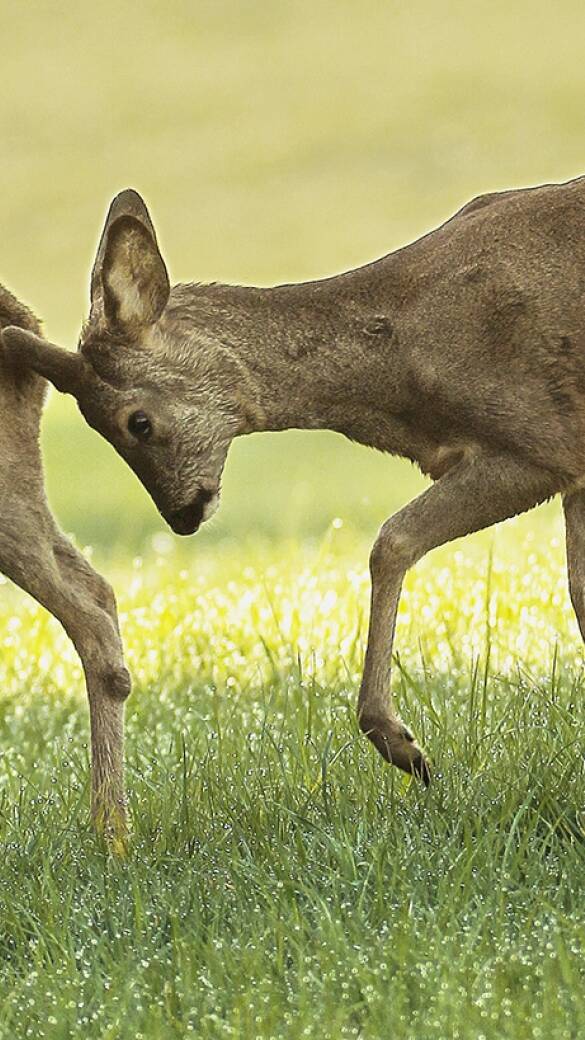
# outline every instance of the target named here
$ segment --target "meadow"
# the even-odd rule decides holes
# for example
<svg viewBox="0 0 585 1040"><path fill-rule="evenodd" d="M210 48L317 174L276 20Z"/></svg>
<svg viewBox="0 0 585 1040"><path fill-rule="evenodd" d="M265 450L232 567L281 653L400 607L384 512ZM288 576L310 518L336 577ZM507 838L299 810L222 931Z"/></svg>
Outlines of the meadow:
<svg viewBox="0 0 585 1040"><path fill-rule="evenodd" d="M433 760L435 779L429 790L386 766L357 729L355 710L367 623L369 550L380 522L426 485L414 468L326 434L256 435L234 444L226 468L220 513L192 540L171 535L134 477L79 416L72 402L52 393L42 429L50 501L63 527L115 584L134 688L127 710L127 776L134 835L127 859L113 859L89 828L88 725L80 667L59 625L6 581L0 584L0 1039L107 1040L360 1038L369 1040L572 1040L585 1034L585 725L583 647L568 599L559 502L435 552L407 577L398 623L394 676L395 701ZM582 134L585 7L570 0L553 9L541 0L387 4L341 0L159 2L64 5L39 0L3 10L2 281L36 309L53 339L72 347L86 312L89 269L107 203L116 191L132 184L149 202L172 278L264 284L324 276L363 263L423 233L477 193L584 173Z"/></svg>
<svg viewBox="0 0 585 1040"><path fill-rule="evenodd" d="M385 765L357 730L354 714L363 645L368 576L366 540L337 520L318 544L259 545L242 557L241 546L225 546L189 564L180 553L136 560L115 575L134 689L128 708L128 778L134 835L127 860L111 859L88 826L88 737L79 666L61 630L38 607L3 595L3 690L0 720L1 958L0 1037L360 1037L577 1038L585 1026L584 965L585 804L582 651L565 590L561 533L554 517L544 545L525 521L516 521L464 548L438 553L409 576L399 620L395 688L400 708L432 755L436 780L428 791Z"/></svg>

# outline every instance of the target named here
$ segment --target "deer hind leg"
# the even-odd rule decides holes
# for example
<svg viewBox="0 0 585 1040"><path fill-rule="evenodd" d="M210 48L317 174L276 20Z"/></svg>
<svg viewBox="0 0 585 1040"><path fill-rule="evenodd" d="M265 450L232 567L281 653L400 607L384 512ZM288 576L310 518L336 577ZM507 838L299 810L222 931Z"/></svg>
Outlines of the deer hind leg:
<svg viewBox="0 0 585 1040"><path fill-rule="evenodd" d="M390 693L391 655L397 611L403 578L408 569L433 548L527 510L560 490L561 479L549 472L508 456L480 455L463 460L383 525L373 548L370 560L372 584L368 640L358 704L358 716L360 727L387 761L405 771L417 775L428 785L430 778L430 768L412 735L395 713Z"/></svg>
<svg viewBox="0 0 585 1040"><path fill-rule="evenodd" d="M568 581L570 596L582 637L585 641L585 490L581 490L563 496L563 505L565 517Z"/></svg>
<svg viewBox="0 0 585 1040"><path fill-rule="evenodd" d="M0 533L0 566L6 575L36 599L60 621L74 644L83 666L89 700L92 756L92 819L116 852L123 852L127 833L127 815L124 782L123 753L124 702L130 691L130 677L125 666L113 593L107 584L57 529L44 502L22 502L22 508L12 500L10 524L2 523Z"/></svg>
<svg viewBox="0 0 585 1040"><path fill-rule="evenodd" d="M112 586L88 564L88 560L56 528L53 549L63 586L75 590L75 621L70 611L63 623L77 650L83 666L89 700L92 758L92 818L97 829L122 852L127 837L128 827L124 775L124 719L125 701L130 692L130 677L125 664L115 597Z"/></svg>

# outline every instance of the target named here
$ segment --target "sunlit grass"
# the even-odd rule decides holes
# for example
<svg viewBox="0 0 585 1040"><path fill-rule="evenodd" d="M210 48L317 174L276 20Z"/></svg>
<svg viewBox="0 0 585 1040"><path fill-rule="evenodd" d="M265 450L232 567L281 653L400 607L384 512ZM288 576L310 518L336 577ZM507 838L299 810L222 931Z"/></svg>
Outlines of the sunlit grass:
<svg viewBox="0 0 585 1040"><path fill-rule="evenodd" d="M358 732L354 717L367 611L367 539L337 522L319 544L226 544L188 559L163 541L164 556L113 567L135 689L128 706L128 775L135 841L127 862L108 862L88 829L88 740L80 674L72 650L54 621L15 592L3 598L0 800L2 945L1 1035L58 1038L82 1032L86 1037L364 1037L573 1038L585 1027L583 990L585 847L583 654L566 593L560 523L549 516L546 539L537 539L527 518L433 555L408 576L398 625L395 691L401 712L423 740L435 764L436 782L428 793L385 765Z"/></svg>

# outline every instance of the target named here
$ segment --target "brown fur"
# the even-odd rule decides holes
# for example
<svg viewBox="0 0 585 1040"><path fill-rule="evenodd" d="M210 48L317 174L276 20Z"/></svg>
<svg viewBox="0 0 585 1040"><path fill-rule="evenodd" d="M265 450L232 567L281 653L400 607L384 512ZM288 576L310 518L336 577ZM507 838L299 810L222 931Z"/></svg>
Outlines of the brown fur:
<svg viewBox="0 0 585 1040"><path fill-rule="evenodd" d="M394 712L390 696L390 659L400 587L406 570L432 548L523 511L560 492L564 496L571 595L581 629L585 627L585 177L570 182L484 196L472 201L434 232L370 265L323 281L264 289L192 284L171 288L146 206L134 191L121 192L110 208L92 274L91 312L76 356L19 331L6 334L7 350L20 352L21 361L75 395L85 416L132 466L171 525L178 533L192 533L217 498L223 464L232 438L248 432L291 428L334 429L361 443L411 459L437 482L383 525L371 555L372 597L369 634L358 712L361 727L389 761L428 780L429 770L420 750ZM150 436L142 441L129 430L137 411L151 421Z"/></svg>
<svg viewBox="0 0 585 1040"><path fill-rule="evenodd" d="M7 363L0 353L0 570L29 593L59 619L76 647L83 665L89 698L92 736L92 810L94 819L109 839L119 843L126 830L123 770L123 703L131 687L124 663L114 596L111 587L94 570L57 527L46 500L39 442L39 426L46 388L45 380L22 366ZM37 319L4 288L0 287L0 327L16 325L39 335L40 329Z"/></svg>

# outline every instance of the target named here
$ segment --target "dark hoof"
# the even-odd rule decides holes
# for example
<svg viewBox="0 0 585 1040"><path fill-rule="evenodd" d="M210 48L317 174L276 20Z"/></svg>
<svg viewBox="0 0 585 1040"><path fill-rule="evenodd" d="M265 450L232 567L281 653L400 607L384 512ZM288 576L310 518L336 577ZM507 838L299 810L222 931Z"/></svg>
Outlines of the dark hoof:
<svg viewBox="0 0 585 1040"><path fill-rule="evenodd" d="M386 761L423 782L425 787L429 786L432 778L430 766L419 748L411 731L400 721L393 718L374 718L364 715L359 718L360 727Z"/></svg>

